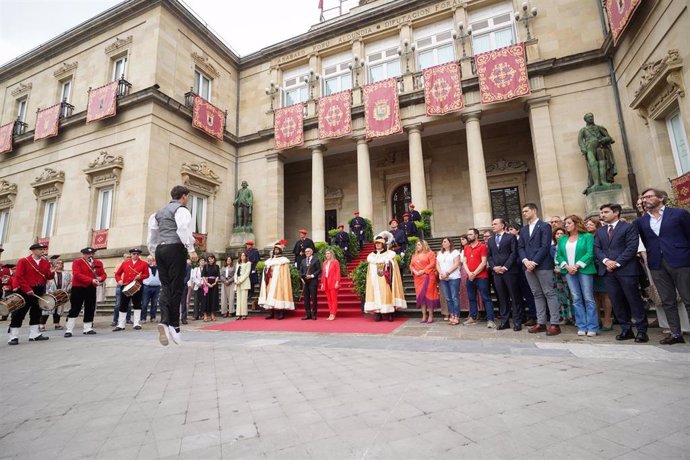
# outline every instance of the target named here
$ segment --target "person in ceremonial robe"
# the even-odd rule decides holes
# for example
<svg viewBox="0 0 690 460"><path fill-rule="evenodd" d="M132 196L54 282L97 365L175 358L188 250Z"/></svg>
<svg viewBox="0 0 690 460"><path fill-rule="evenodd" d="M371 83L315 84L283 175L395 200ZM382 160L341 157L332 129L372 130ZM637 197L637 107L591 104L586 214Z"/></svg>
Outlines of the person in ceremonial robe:
<svg viewBox="0 0 690 460"><path fill-rule="evenodd" d="M13 312L9 331L9 345L15 345L19 343L19 330L28 311L29 314L29 341L42 341L50 339L40 333L39 328L42 312L38 303L38 296L45 295L47 280L52 278L53 272L51 265L45 257L47 246L41 243L35 243L29 247L31 254L18 260L15 273L16 292L21 295L25 302L24 306Z"/></svg>
<svg viewBox="0 0 690 460"><path fill-rule="evenodd" d="M142 251L138 248L133 248L129 251L131 258L123 262L114 275L118 285L125 287L134 281L140 283L149 276L148 264L139 258ZM133 304L133 329L138 330L142 329L140 323L143 291L141 288L132 295L126 295L124 289L121 300L117 326L113 330L113 332L121 331L125 330L126 318L127 310L131 300Z"/></svg>
<svg viewBox="0 0 690 460"><path fill-rule="evenodd" d="M261 282L258 304L263 308L271 312L265 319L272 319L275 317L281 321L284 317L285 310L295 310L290 271L290 260L282 254L288 241L280 240L274 244L272 256L266 260Z"/></svg>
<svg viewBox="0 0 690 460"><path fill-rule="evenodd" d="M367 258L368 266L366 280L366 292L364 309L365 313L375 313L375 321L381 321L385 314L388 321L393 321L393 315L396 310L406 309L407 305L404 295L401 272L395 259L396 253L388 249L386 236L378 234L374 242L374 251Z"/></svg>
<svg viewBox="0 0 690 460"><path fill-rule="evenodd" d="M81 249L82 257L73 261L72 266L72 271L73 277L70 298L71 307L68 316L64 337L68 338L72 336L76 320L82 309L84 309L83 327L83 334L88 335L93 335L97 333L93 329L93 322L96 306L96 287L104 283L107 277L101 261L94 258L96 249L89 247Z"/></svg>

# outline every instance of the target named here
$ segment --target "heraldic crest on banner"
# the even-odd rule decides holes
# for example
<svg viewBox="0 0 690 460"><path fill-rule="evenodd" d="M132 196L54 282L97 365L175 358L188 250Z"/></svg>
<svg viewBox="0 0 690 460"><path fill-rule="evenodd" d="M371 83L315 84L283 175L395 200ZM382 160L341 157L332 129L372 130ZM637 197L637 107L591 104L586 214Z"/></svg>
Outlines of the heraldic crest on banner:
<svg viewBox="0 0 690 460"><path fill-rule="evenodd" d="M225 112L199 96L194 96L192 126L219 140L223 140L225 128Z"/></svg>
<svg viewBox="0 0 690 460"><path fill-rule="evenodd" d="M303 130L304 104L301 103L275 110L274 130L275 150L282 150L297 146L303 145Z"/></svg>
<svg viewBox="0 0 690 460"><path fill-rule="evenodd" d="M464 106L464 101L462 93L460 68L456 62L451 62L428 68L423 71L423 78L424 84L426 113L428 116L439 115L461 110Z"/></svg>
<svg viewBox="0 0 690 460"><path fill-rule="evenodd" d="M607 12L614 45L616 45L636 10L642 0L605 0L605 4Z"/></svg>
<svg viewBox="0 0 690 460"><path fill-rule="evenodd" d="M116 105L118 81L114 81L110 83L95 89L91 89L89 93L89 102L87 108L87 123L116 115Z"/></svg>
<svg viewBox="0 0 690 460"><path fill-rule="evenodd" d="M351 109L352 103L352 94L350 89L327 96L319 98L318 103L318 125L319 139L338 138L352 133Z"/></svg>
<svg viewBox="0 0 690 460"><path fill-rule="evenodd" d="M508 101L513 99L531 94L528 77L524 43L521 43L483 53L475 57L476 66L480 89L481 103L485 104Z"/></svg>
<svg viewBox="0 0 690 460"><path fill-rule="evenodd" d="M59 127L59 119L61 106L61 102L45 109L39 111L38 110L34 135L34 142L44 138L57 136Z"/></svg>
<svg viewBox="0 0 690 460"><path fill-rule="evenodd" d="M397 78L392 78L364 86L363 91L365 111L366 138L370 139L373 138L386 136L402 132L402 125L400 117L397 83Z"/></svg>

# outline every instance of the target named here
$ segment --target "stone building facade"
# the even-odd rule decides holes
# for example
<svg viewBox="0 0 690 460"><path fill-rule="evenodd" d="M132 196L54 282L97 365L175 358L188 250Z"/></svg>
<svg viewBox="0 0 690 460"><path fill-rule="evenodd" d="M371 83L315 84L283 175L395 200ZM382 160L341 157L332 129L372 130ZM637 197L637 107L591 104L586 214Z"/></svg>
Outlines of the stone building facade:
<svg viewBox="0 0 690 460"><path fill-rule="evenodd" d="M254 233L258 246L265 248L281 237L293 241L299 228L308 228L314 241L324 240L327 230L350 219L355 208L372 221L376 231L386 228L388 220L413 202L418 210L431 209L433 235L458 235L471 226L487 227L495 214L520 222L519 203L536 202L544 216L585 213L586 164L576 142L586 111L610 131L626 206L639 188L649 186L668 188L667 179L689 171L687 133L690 129L690 108L684 91L690 81L689 59L690 17L685 0L651 0L643 2L619 43L614 48L600 0L532 0L526 9L539 8L527 27L513 16L524 11L519 0L382 0L366 2L342 16L312 26L308 32L241 58L175 0L132 0L111 9L0 67L0 126L20 117L27 125L14 136L14 151L0 156L0 236L6 260L18 259L37 238L49 238L51 253L73 256L91 241L92 230L108 229L108 248L100 254L113 267L123 250L145 244L147 216L167 200L170 187L183 182L194 193L192 208L197 233L206 234L208 251L227 252L233 227L233 199L240 182L246 179L254 193ZM531 95L505 103L481 105L472 54L518 42L526 43ZM365 139L361 85L386 77L398 77L403 133L370 141ZM421 69L450 60L460 62L466 107L459 113L436 117L425 115ZM353 92L353 136L324 142L317 136L316 98L349 87ZM305 102L304 146L283 151L274 150L273 108ZM122 77L133 86L119 98L116 117L86 124L85 119L88 89ZM185 104L191 89L228 113L223 142L191 127L191 109ZM33 142L34 112L65 99L75 108L70 116L61 119L59 136Z"/></svg>

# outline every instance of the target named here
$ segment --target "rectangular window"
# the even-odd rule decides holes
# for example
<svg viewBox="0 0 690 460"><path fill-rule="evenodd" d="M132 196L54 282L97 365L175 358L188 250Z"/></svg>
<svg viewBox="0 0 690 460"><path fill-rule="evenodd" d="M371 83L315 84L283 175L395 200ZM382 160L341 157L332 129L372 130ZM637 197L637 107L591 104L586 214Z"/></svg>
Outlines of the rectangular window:
<svg viewBox="0 0 690 460"><path fill-rule="evenodd" d="M682 175L689 171L690 171L690 151L687 136L683 124L680 112L676 111L666 119L668 132L670 137L670 141L678 174Z"/></svg>
<svg viewBox="0 0 690 460"><path fill-rule="evenodd" d="M194 93L198 95L206 100L210 102L212 93L212 80L204 74L195 69Z"/></svg>
<svg viewBox="0 0 690 460"><path fill-rule="evenodd" d="M419 31L415 31L415 38L417 58L416 59L418 71L437 65L443 64L455 60L455 53L452 32L452 23L443 22L445 23L435 24L433 28L424 28Z"/></svg>
<svg viewBox="0 0 690 460"><path fill-rule="evenodd" d="M368 83L372 83L390 78L401 76L401 62L400 57L398 54L398 47L395 46L390 48L372 53L367 55Z"/></svg>
<svg viewBox="0 0 690 460"><path fill-rule="evenodd" d="M113 195L113 188L104 188L99 190L96 223L94 229L98 230L107 229L110 227L112 211Z"/></svg>
<svg viewBox="0 0 690 460"><path fill-rule="evenodd" d="M479 10L470 14L470 23L472 30L472 49L474 55L511 45L516 43L516 36L511 3L502 3L497 5Z"/></svg>
<svg viewBox="0 0 690 460"><path fill-rule="evenodd" d="M27 103L27 98L25 97L23 98L18 100L17 103L17 120L21 122L25 122L26 117Z"/></svg>
<svg viewBox="0 0 690 460"><path fill-rule="evenodd" d="M189 196L189 207L192 218L192 231L196 233L206 233L207 198L199 195L191 194Z"/></svg>
<svg viewBox="0 0 690 460"><path fill-rule="evenodd" d="M123 56L113 60L113 73L112 80L118 80L126 75L127 60L127 56Z"/></svg>
<svg viewBox="0 0 690 460"><path fill-rule="evenodd" d="M2 209L0 212L0 244L4 244L7 240L8 229L9 225L9 209Z"/></svg>
<svg viewBox="0 0 690 460"><path fill-rule="evenodd" d="M69 103L71 99L72 83L72 79L68 79L61 82L60 97L60 102L67 102Z"/></svg>
<svg viewBox="0 0 690 460"><path fill-rule="evenodd" d="M307 84L305 81L309 74L309 69L305 66L297 68L284 72L283 79L282 106L285 107L293 105L298 103L305 102L309 99L309 92Z"/></svg>
<svg viewBox="0 0 690 460"><path fill-rule="evenodd" d="M352 75L349 66L350 61L348 60L332 65L324 66L323 75L322 77L324 86L323 91L324 95L328 95L342 91L347 90L352 88Z"/></svg>
<svg viewBox="0 0 690 460"><path fill-rule="evenodd" d="M52 236L54 224L55 216L56 204L56 200L48 200L43 202L43 214L41 231L40 236L42 238L49 238Z"/></svg>

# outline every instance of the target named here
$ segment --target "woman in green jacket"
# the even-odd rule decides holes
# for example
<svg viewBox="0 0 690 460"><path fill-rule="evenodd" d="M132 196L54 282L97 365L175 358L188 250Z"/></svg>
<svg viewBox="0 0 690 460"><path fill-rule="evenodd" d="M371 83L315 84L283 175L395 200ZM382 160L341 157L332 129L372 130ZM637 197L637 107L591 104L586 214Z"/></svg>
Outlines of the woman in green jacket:
<svg viewBox="0 0 690 460"><path fill-rule="evenodd" d="M568 234L559 240L556 257L556 263L565 275L572 297L573 307L575 311L575 319L579 336L595 337L599 330L594 297L594 276L597 272L594 262L594 237L588 233L584 225L583 219L576 215L569 215L564 221L565 229Z"/></svg>

